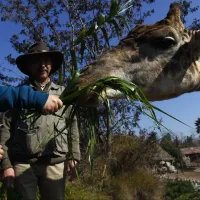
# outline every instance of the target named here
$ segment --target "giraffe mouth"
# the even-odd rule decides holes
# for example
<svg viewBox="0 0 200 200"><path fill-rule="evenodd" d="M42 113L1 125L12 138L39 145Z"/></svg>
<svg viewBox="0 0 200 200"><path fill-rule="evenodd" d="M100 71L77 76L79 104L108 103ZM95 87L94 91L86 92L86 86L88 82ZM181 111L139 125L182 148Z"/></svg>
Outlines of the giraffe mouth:
<svg viewBox="0 0 200 200"><path fill-rule="evenodd" d="M80 97L79 103L81 106L90 107L96 107L100 105L108 99L120 99L125 98L125 96L121 91L112 89L110 88L105 88L103 91L98 88L93 88L93 89L87 92L87 93Z"/></svg>

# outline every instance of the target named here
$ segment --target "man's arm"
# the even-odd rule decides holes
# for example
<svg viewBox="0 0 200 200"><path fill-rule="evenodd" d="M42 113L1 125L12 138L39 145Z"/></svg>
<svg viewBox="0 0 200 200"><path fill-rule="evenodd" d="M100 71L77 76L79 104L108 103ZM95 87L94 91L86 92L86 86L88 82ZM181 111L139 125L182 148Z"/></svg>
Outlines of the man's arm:
<svg viewBox="0 0 200 200"><path fill-rule="evenodd" d="M68 146L69 150L72 155L69 155L70 157L68 161L67 162L67 171L69 176L69 180L70 182L74 180L76 177L76 166L77 164L80 160L80 154L81 156L80 150L79 133L77 121L77 119L75 115L72 121L71 127L69 129L69 133L71 137L71 145L69 144ZM70 142L69 140L68 143Z"/></svg>
<svg viewBox="0 0 200 200"><path fill-rule="evenodd" d="M3 155L3 150L1 144L0 146L0 159L2 159Z"/></svg>
<svg viewBox="0 0 200 200"><path fill-rule="evenodd" d="M77 118L75 115L72 121L71 126L69 129L69 131L71 132L67 133L71 135L71 139L72 153L71 151L72 155L72 158L78 161L80 161L80 149L79 134L78 126L77 122Z"/></svg>
<svg viewBox="0 0 200 200"><path fill-rule="evenodd" d="M16 111L12 110L9 111L3 114L2 121L2 125L0 129L0 143L2 146L3 151L4 151L2 159L1 164L2 169L5 170L13 167L12 166L12 165L9 158L8 151L10 145L11 139L11 132L13 127L12 126L12 122L13 118L15 115Z"/></svg>
<svg viewBox="0 0 200 200"><path fill-rule="evenodd" d="M16 88L11 86L9 87L4 86L0 86L0 112L3 112L12 108L24 108L29 109L34 108L39 111L41 111L45 114L47 114L55 112L61 107L62 107L62 102L57 96L51 95L37 91L35 91L30 87L26 86L16 87Z"/></svg>
<svg viewBox="0 0 200 200"><path fill-rule="evenodd" d="M12 110L9 111L3 114L2 123L2 125L0 131L0 144L2 145L4 152L1 163L2 171L3 169L4 187L6 188L13 187L15 174L14 170L9 157L8 152L9 149L11 144L11 132L14 127L13 126L13 119L15 119L14 116L16 116L16 111Z"/></svg>

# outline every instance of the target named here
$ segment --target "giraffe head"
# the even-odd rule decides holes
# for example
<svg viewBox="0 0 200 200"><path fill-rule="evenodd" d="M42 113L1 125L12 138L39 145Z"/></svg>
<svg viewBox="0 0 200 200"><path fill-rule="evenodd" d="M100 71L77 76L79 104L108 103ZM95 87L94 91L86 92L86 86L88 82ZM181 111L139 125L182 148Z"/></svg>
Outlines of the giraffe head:
<svg viewBox="0 0 200 200"><path fill-rule="evenodd" d="M146 96L150 101L163 100L173 98L185 93L199 90L200 80L200 32L186 29L181 20L181 6L177 3L170 4L170 9L167 15L163 20L159 21L152 25L138 25L133 29L129 33L115 48L104 53L92 63L84 68L81 72L79 83L80 85L86 85L100 78L108 76L115 76L134 83L142 88ZM94 100L95 96L89 93L84 97L82 99L83 103L90 105L94 105L99 102ZM108 89L106 93L111 98L119 98L119 92Z"/></svg>

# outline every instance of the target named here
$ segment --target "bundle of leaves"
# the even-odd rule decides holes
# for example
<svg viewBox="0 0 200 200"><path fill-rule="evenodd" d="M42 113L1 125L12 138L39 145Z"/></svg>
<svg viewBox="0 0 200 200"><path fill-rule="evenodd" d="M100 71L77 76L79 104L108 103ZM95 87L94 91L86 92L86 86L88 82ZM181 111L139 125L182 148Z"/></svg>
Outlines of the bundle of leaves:
<svg viewBox="0 0 200 200"><path fill-rule="evenodd" d="M104 91L106 95L106 89L110 88L111 89L116 90L120 92L124 95L124 98L127 98L133 101L138 101L143 104L143 107L142 112L146 115L148 116L156 122L156 124L161 125L157 119L154 110L156 110L163 113L184 124L184 123L153 105L148 101L140 87L133 83L119 78L118 77L110 76L104 78L98 79L90 84L86 86L82 87L77 87L77 82L79 75L80 74L76 71L72 77L73 78L69 81L67 86L63 92L60 96L60 98L63 102L66 108L64 109L66 109L71 105L73 106L73 110L78 109L76 108L80 106L80 97L83 96L90 95L91 93L95 93L97 97L97 98L101 98L104 103L109 107L109 105L107 102L108 98L107 96L103 97L101 95L102 91ZM140 109L142 108L137 108Z"/></svg>

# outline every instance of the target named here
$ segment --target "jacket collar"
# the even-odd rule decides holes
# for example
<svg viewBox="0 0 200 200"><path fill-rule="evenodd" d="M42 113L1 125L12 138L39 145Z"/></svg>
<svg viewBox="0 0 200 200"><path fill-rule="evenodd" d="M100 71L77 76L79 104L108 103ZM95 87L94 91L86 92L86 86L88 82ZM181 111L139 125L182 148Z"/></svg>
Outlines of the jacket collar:
<svg viewBox="0 0 200 200"><path fill-rule="evenodd" d="M53 82L51 82L51 88L56 89L54 90L58 90L60 87L60 85L58 85Z"/></svg>
<svg viewBox="0 0 200 200"><path fill-rule="evenodd" d="M37 85L33 82L35 81L31 81L29 78L25 83L25 85L28 85L37 89L39 88L35 86ZM50 86L49 85L50 89L57 90L61 87L60 86L51 81Z"/></svg>

